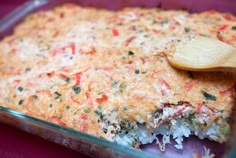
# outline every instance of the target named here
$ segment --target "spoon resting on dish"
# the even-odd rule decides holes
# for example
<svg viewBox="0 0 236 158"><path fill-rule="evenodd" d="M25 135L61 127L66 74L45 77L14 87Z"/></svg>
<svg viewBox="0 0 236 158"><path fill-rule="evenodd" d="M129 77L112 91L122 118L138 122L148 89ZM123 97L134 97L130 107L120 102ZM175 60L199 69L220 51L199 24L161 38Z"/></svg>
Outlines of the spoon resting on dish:
<svg viewBox="0 0 236 158"><path fill-rule="evenodd" d="M201 36L197 36L193 38L186 42L180 42L176 45L175 50L172 54L167 55L167 57L171 65L177 68L185 70L196 71L229 71L236 72L236 48L226 43L220 41L216 39L209 38Z"/></svg>

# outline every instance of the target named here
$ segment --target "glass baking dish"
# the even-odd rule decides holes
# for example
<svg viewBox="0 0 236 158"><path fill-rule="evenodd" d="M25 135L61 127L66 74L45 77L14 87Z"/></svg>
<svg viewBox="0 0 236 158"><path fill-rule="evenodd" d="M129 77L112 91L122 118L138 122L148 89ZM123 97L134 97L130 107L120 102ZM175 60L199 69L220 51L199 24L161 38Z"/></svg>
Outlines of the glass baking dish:
<svg viewBox="0 0 236 158"><path fill-rule="evenodd" d="M125 158L130 158L134 157L143 158L149 158L162 157L163 155L156 152L152 152L153 148L145 147L141 148L144 150L139 150L129 147L124 146L102 139L68 128L29 116L23 114L7 108L0 106L0 122L8 124L25 131L39 136L50 141L57 143L92 157L100 157L104 158L108 157ZM160 7L166 9L188 9L189 11L196 12L205 10L214 9L225 12L226 11L230 12L236 15L236 5L235 1L227 0L223 2L216 1L212 0L207 0L207 6L202 2L197 2L185 0L179 0L178 3L173 0L138 0L126 1L118 0L112 1L112 3L108 0L52 0L35 0L33 1L28 1L16 9L5 17L0 21L0 39L4 38L5 36L10 34L17 23L19 23L27 14L41 10L45 10L53 8L57 5L62 4L68 2L76 3L83 6L91 6L108 9L115 10L128 6L153 7ZM231 151L226 153L227 157L231 158L236 157L236 146ZM216 145L216 150L222 148L222 146L225 151L225 145Z"/></svg>

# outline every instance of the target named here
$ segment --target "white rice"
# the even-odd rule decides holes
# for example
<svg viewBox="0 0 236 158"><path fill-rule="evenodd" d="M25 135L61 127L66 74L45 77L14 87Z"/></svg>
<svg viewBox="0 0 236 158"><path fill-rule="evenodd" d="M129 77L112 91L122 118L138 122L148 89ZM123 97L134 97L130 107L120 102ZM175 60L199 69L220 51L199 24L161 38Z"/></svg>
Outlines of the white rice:
<svg viewBox="0 0 236 158"><path fill-rule="evenodd" d="M183 149L183 147L182 143L184 139L184 137L188 137L191 135L195 135L199 137L201 139L205 138L209 138L213 140L218 140L219 137L221 141L222 140L226 139L224 134L222 135L219 128L223 126L227 122L221 121L216 121L210 125L205 130L201 129L199 124L192 124L190 120L189 122L189 116L191 112L192 114L192 110L192 108L185 109L185 114L176 118L171 119L171 120L166 122L155 128L149 134L145 127L141 125L137 125L131 130L127 133L122 133L115 136L115 142L127 146L133 146L138 143L142 144L146 144L151 143L154 141L157 143L162 151L165 150L165 145L171 143L170 140L171 136L173 138L175 142L174 146L178 149ZM155 123L161 120L164 120L164 118L168 118L173 115L173 113L181 108L182 107L172 108L168 107L163 109L163 113L159 117L154 120L154 124ZM158 139L157 135L162 135L162 140ZM196 118L198 119L200 118L199 114L196 114Z"/></svg>

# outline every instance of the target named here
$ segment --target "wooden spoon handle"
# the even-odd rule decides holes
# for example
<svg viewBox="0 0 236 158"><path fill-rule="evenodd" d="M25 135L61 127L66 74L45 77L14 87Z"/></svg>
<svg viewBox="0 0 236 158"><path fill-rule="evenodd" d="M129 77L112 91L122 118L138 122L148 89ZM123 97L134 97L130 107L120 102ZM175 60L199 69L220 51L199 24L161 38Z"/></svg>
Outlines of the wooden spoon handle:
<svg viewBox="0 0 236 158"><path fill-rule="evenodd" d="M223 66L225 66L227 68L231 68L235 70L236 73L236 50L234 54L233 52L232 54L224 64L223 62Z"/></svg>

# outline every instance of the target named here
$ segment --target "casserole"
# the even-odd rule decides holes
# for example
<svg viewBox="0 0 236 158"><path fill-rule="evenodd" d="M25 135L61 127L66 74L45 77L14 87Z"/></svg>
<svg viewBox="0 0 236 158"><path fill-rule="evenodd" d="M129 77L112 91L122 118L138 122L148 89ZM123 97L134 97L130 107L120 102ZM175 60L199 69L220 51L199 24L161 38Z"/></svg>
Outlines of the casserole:
<svg viewBox="0 0 236 158"><path fill-rule="evenodd" d="M204 93L205 95L204 96L209 96L209 94L207 93L206 92ZM20 104L23 103L23 101L19 101ZM57 93L57 96L60 96L59 93ZM22 91L19 89L20 91ZM210 98L212 98L211 96ZM164 81L163 81L164 82ZM167 84L166 85L167 85ZM74 90L74 89L73 89ZM103 96L103 95L102 96ZM102 97L103 98L103 97ZM214 98L214 97L213 97Z"/></svg>

